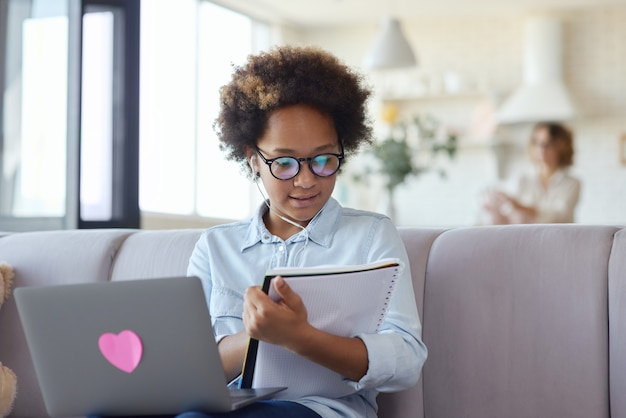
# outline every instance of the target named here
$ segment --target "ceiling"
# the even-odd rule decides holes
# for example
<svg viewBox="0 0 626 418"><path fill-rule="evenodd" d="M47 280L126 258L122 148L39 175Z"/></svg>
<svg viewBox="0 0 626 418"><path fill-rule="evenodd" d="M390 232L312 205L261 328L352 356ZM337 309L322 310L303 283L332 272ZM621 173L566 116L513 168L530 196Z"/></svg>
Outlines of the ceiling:
<svg viewBox="0 0 626 418"><path fill-rule="evenodd" d="M405 19L412 19L442 16L492 15L513 14L530 14L540 12L604 7L621 5L626 7L626 0L439 0L435 1L431 0L214 0L214 2L261 19L293 26L333 26L349 24L361 24L378 23L383 16L392 15Z"/></svg>

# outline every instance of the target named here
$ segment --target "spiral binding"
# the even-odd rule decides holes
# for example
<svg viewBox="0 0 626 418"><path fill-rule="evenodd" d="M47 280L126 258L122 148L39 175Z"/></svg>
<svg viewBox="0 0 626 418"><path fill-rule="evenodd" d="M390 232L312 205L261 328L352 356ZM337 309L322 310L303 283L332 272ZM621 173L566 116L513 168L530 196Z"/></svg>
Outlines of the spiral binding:
<svg viewBox="0 0 626 418"><path fill-rule="evenodd" d="M388 311L390 302L395 285L397 277L398 277L399 269L398 267L394 267L394 273L393 278L390 283L385 296L385 300L382 311L379 317L376 327L376 332L378 332L386 315Z"/></svg>

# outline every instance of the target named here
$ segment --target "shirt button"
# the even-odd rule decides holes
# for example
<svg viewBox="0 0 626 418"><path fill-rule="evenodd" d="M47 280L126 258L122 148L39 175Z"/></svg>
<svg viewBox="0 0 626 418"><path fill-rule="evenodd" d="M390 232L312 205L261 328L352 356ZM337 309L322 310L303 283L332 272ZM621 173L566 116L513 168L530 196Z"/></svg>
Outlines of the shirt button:
<svg viewBox="0 0 626 418"><path fill-rule="evenodd" d="M282 245L279 246L279 251L282 252L284 251L284 246Z"/></svg>

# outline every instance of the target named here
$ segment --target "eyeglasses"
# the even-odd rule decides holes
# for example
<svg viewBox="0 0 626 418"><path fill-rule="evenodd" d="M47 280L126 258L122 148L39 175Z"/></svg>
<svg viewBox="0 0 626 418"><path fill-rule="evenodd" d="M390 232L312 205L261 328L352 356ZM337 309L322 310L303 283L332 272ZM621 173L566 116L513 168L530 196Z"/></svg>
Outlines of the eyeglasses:
<svg viewBox="0 0 626 418"><path fill-rule="evenodd" d="M326 153L306 158L298 158L290 156L281 156L274 158L268 159L263 156L258 148L256 150L261 159L268 165L271 173L277 180L288 180L297 176L302 162L307 162L312 173L319 177L329 177L335 174L339 169L344 156L342 145L341 147L341 153L337 154L333 153Z"/></svg>

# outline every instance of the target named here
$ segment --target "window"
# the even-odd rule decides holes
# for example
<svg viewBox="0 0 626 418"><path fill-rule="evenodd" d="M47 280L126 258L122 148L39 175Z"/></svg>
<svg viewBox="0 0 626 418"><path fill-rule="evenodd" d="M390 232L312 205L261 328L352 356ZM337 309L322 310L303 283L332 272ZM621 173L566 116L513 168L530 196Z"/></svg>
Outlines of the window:
<svg viewBox="0 0 626 418"><path fill-rule="evenodd" d="M91 220L107 220L112 218L111 198L112 188L112 119L113 99L112 95L113 73L112 69L113 55L113 13L109 11L88 13L83 16L83 33L82 56L83 65L81 94L83 103L81 115L81 182L80 186L81 202L81 214L83 218Z"/></svg>
<svg viewBox="0 0 626 418"><path fill-rule="evenodd" d="M8 10L7 50L2 64L6 73L4 96L4 112L0 140L2 179L0 186L0 208L2 216L15 217L61 217L65 214L66 194L66 165L68 92L68 15L62 11L67 5L63 2L50 3L48 9L33 7L40 4L23 4L12 1Z"/></svg>
<svg viewBox="0 0 626 418"><path fill-rule="evenodd" d="M219 108L219 87L228 82L234 64L241 64L251 52L269 47L268 27L242 15L205 1L191 0L177 0L174 8L171 0L150 0L142 2L141 40L140 131L140 206L142 211L236 219L249 216L251 206L251 184L241 173L237 164L225 160L212 127Z"/></svg>

